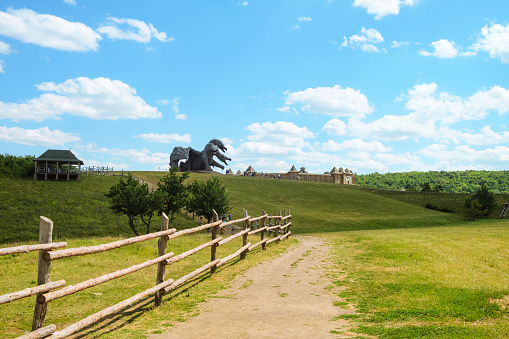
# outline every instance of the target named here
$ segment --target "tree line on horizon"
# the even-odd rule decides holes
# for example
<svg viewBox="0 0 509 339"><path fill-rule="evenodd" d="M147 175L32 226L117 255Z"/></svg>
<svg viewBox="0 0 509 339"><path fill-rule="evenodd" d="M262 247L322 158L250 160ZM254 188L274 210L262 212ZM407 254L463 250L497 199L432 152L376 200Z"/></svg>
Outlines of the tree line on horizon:
<svg viewBox="0 0 509 339"><path fill-rule="evenodd" d="M397 190L432 191L437 191L449 193L476 193L484 184L489 191L495 194L505 194L509 193L509 171L485 171L469 170L467 171L449 171L409 172L380 174L376 172L371 174L356 175L356 182L359 186Z"/></svg>

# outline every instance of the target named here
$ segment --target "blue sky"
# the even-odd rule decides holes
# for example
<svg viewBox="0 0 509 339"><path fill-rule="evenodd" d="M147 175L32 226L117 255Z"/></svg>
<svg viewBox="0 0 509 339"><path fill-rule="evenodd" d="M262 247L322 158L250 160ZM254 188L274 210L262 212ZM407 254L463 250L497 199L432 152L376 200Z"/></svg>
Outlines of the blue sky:
<svg viewBox="0 0 509 339"><path fill-rule="evenodd" d="M509 3L505 0L476 1L472 0L327 0L103 1L69 0L26 1L2 1L0 8L0 153L40 156L46 149L70 149L89 166L109 166L119 170L165 170L168 166L169 156L175 146L191 147L201 150L210 139L219 138L226 143L232 162L226 167L244 171L250 164L258 171L287 171L294 165L318 174L336 167L348 168L357 173L479 169L484 170L506 170L509 162Z"/></svg>

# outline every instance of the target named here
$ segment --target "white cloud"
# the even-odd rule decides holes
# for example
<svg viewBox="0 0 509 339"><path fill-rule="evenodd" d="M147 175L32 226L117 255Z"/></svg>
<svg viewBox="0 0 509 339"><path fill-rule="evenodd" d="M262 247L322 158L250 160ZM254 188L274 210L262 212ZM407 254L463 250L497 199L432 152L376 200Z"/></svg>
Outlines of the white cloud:
<svg viewBox="0 0 509 339"><path fill-rule="evenodd" d="M492 24L489 28L488 25L484 26L481 31L482 37L478 39L478 40L474 46L475 50L483 50L489 53L490 57L495 58L499 58L502 63L509 63L509 25Z"/></svg>
<svg viewBox="0 0 509 339"><path fill-rule="evenodd" d="M322 143L322 150L335 152L340 151L351 151L371 153L376 152L388 152L392 151L392 148L384 146L381 142L375 140L367 142L361 139L354 139L350 140L347 140L340 143L330 140L326 143Z"/></svg>
<svg viewBox="0 0 509 339"><path fill-rule="evenodd" d="M12 53L11 46L8 44L2 41L0 41L0 54L8 54Z"/></svg>
<svg viewBox="0 0 509 339"><path fill-rule="evenodd" d="M359 35L356 34L348 38L346 36L343 38L344 42L340 45L343 47L351 47L354 49L359 48L365 52L381 52L375 45L385 42L380 32L373 28L365 29L363 26Z"/></svg>
<svg viewBox="0 0 509 339"><path fill-rule="evenodd" d="M84 77L71 79L59 84L50 82L37 85L38 90L49 92L23 103L5 103L0 101L0 119L9 119L15 121L26 120L41 121L52 118L57 119L64 114L88 117L94 119L109 119L113 120L124 119L159 118L163 115L156 108L146 104L142 98L138 96L135 89L120 81L106 78L98 78L92 79Z"/></svg>
<svg viewBox="0 0 509 339"><path fill-rule="evenodd" d="M176 114L175 117L178 120L186 120L187 118L187 114Z"/></svg>
<svg viewBox="0 0 509 339"><path fill-rule="evenodd" d="M305 139L314 138L314 134L305 127L299 127L291 122L280 121L273 123L269 122L261 123L254 123L245 129L253 134L248 136L248 141L242 143L240 147L236 149L232 148L228 153L233 158L238 159L247 158L252 160L253 156L270 155L276 156L279 154L297 154L302 152L302 148L310 146Z"/></svg>
<svg viewBox="0 0 509 339"><path fill-rule="evenodd" d="M324 130L327 134L334 135L346 135L346 124L342 120L336 119L331 119L323 126L322 130Z"/></svg>
<svg viewBox="0 0 509 339"><path fill-rule="evenodd" d="M479 120L485 118L490 111L494 111L501 115L509 112L509 91L499 86L494 86L487 90L481 90L465 99L445 92L437 93L436 91L438 86L434 83L416 85L412 90L409 90L410 98L405 107L409 110L413 111L418 115L420 120L425 120L440 121L445 124L466 120Z"/></svg>
<svg viewBox="0 0 509 339"><path fill-rule="evenodd" d="M80 52L97 50L99 46L98 43L102 38L98 33L89 27L79 22L70 22L59 17L47 14L39 14L29 9L24 9L16 10L12 8L8 8L6 12L0 11L0 35L2 35L19 40L25 43L30 43L45 47L68 51L75 51Z"/></svg>
<svg viewBox="0 0 509 339"><path fill-rule="evenodd" d="M297 25L295 25L289 28L292 29L300 29L300 26L296 24Z"/></svg>
<svg viewBox="0 0 509 339"><path fill-rule="evenodd" d="M295 92L286 92L286 97L285 106L301 103L301 110L311 113L329 115L333 117L349 117L353 116L362 117L373 112L373 108L369 106L368 98L358 90L355 90L349 87L343 88L338 85L331 87L325 87L309 88L303 91ZM281 109L285 110L286 108Z"/></svg>
<svg viewBox="0 0 509 339"><path fill-rule="evenodd" d="M404 108L413 112L406 115L386 115L379 119L370 123L365 123L356 118L350 119L347 129L350 134L360 137L370 137L388 140L404 140L410 138L423 138L442 139L447 135L452 136L451 132L444 129L440 131L437 127L438 122L444 125L467 120L480 120L486 117L492 111L502 115L509 111L509 91L499 86L494 86L488 90L481 90L465 99L445 92L437 93L438 86L434 83L417 85L408 92L410 97ZM454 134L455 139L459 137Z"/></svg>
<svg viewBox="0 0 509 339"><path fill-rule="evenodd" d="M488 145L509 143L509 132L505 131L498 133L493 131L490 126L486 126L481 129L479 133L463 132L457 130L453 130L446 126L441 126L438 131L441 139L455 143L455 144L464 143L468 145Z"/></svg>
<svg viewBox="0 0 509 339"><path fill-rule="evenodd" d="M64 3L72 5L76 5L76 0L64 0Z"/></svg>
<svg viewBox="0 0 509 339"><path fill-rule="evenodd" d="M80 146L80 148L85 150L90 153L107 154L111 156L118 157L123 157L127 158L132 162L144 164L158 164L169 163L170 154L168 153L151 152L149 149L143 149L139 150L133 149L124 150L116 148L112 149L106 148L98 148L94 145L89 144L84 146Z"/></svg>
<svg viewBox="0 0 509 339"><path fill-rule="evenodd" d="M313 19L309 16L305 17L298 17L298 21L301 22L311 22L312 20Z"/></svg>
<svg viewBox="0 0 509 339"><path fill-rule="evenodd" d="M369 137L386 140L404 140L410 138L436 138L437 134L434 121L421 121L416 114L413 113L401 116L387 115L371 123L364 123L357 119L350 119L348 126L348 129L352 135L365 138Z"/></svg>
<svg viewBox="0 0 509 339"><path fill-rule="evenodd" d="M2 59L1 61L0 59L0 73L4 73L4 68L5 64ZM1 101L0 104L1 106Z"/></svg>
<svg viewBox="0 0 509 339"><path fill-rule="evenodd" d="M140 138L146 141L157 143L160 143L167 144L175 142L180 142L187 143L191 141L191 136L190 134L180 135L174 133L170 134L158 134L150 133L148 134L140 134L133 137L138 138Z"/></svg>
<svg viewBox="0 0 509 339"><path fill-rule="evenodd" d="M403 41L397 42L399 41L393 41L391 47L394 48L398 48L402 46L408 45L411 43L407 41Z"/></svg>
<svg viewBox="0 0 509 339"><path fill-rule="evenodd" d="M148 43L153 38L163 42L174 41L173 37L168 38L165 32L160 32L152 25L136 19L108 17L108 23L98 28L99 32L106 35L112 40L117 39L134 40L139 42ZM121 28L118 26L124 26Z"/></svg>
<svg viewBox="0 0 509 339"><path fill-rule="evenodd" d="M369 14L375 15L375 19L378 20L388 15L398 15L399 13L400 7L407 6L413 6L417 4L418 0L355 0L353 4L354 7L360 7L366 9Z"/></svg>
<svg viewBox="0 0 509 339"><path fill-rule="evenodd" d="M454 42L446 39L441 39L430 44L434 49L432 52L421 50L419 52L420 55L427 56L434 56L440 58L453 58L459 55L459 51L457 50Z"/></svg>
<svg viewBox="0 0 509 339"><path fill-rule="evenodd" d="M72 133L65 133L58 130L51 130L46 127L35 129L26 129L18 127L10 127L0 126L0 140L3 141L27 145L61 146L67 143L80 141L80 137Z"/></svg>
<svg viewBox="0 0 509 339"><path fill-rule="evenodd" d="M486 164L488 163L504 165L509 161L509 147L505 146L497 146L491 149L477 150L471 148L467 145L459 146L455 148L451 151L447 150L447 145L433 144L417 152L417 153L430 158L455 162L459 162L463 163L467 162L474 163L482 163Z"/></svg>
<svg viewBox="0 0 509 339"><path fill-rule="evenodd" d="M180 98L179 97L175 97L173 100L172 104L172 108L174 112L174 113L178 114L179 112L179 102Z"/></svg>
<svg viewBox="0 0 509 339"><path fill-rule="evenodd" d="M398 154L382 153L374 155L373 159L387 165L404 165L402 164L412 165L412 168L418 168L422 163L420 158L416 155L407 152L404 154Z"/></svg>

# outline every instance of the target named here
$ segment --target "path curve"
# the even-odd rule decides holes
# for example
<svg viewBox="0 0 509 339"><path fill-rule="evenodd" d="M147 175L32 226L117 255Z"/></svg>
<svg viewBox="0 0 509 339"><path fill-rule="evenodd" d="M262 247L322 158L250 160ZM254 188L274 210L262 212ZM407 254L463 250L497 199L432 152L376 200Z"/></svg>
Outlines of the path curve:
<svg viewBox="0 0 509 339"><path fill-rule="evenodd" d="M150 335L148 339L157 339L215 337L223 339L230 338L338 338L338 334L331 333L332 330L343 333L350 325L344 320L332 321L335 316L354 313L354 310L343 309L333 305L334 301L342 301L334 294L338 291L324 288L331 285L330 279L325 276L329 246L324 243L323 239L307 236L298 236L299 244L282 255L251 269L236 278L228 289L220 291L206 302L200 305L201 311L199 315L176 325L163 334Z"/></svg>

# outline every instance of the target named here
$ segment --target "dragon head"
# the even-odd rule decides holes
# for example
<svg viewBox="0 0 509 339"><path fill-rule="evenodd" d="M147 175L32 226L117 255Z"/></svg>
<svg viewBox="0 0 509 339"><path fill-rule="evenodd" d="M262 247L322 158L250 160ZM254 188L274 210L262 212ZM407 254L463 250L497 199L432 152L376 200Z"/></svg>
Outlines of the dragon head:
<svg viewBox="0 0 509 339"><path fill-rule="evenodd" d="M208 142L211 143L215 145L224 152L228 151L227 150L227 149L223 143L220 139L213 139Z"/></svg>

